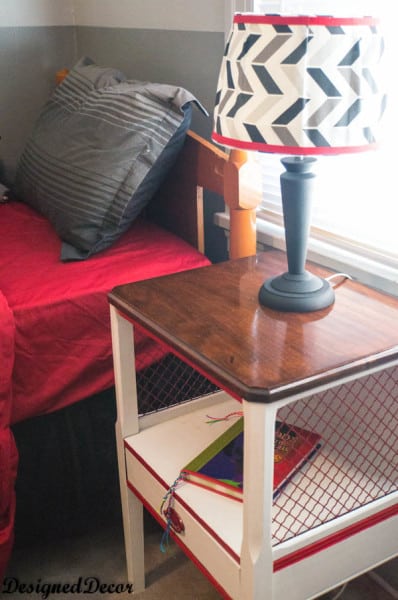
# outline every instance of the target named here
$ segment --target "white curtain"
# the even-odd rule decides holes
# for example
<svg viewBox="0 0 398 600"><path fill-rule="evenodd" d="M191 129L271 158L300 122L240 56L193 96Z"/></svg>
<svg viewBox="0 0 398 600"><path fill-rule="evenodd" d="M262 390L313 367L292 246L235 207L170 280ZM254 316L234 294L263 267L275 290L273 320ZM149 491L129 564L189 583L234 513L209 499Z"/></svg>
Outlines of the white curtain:
<svg viewBox="0 0 398 600"><path fill-rule="evenodd" d="M384 136L379 150L355 155L318 158L317 190L312 222L320 230L317 234L334 243L370 258L398 268L398 236L397 232L398 200L395 185L395 155L398 136L398 79L395 66L398 53L398 39L395 26L398 9L395 2L387 0L253 0L254 12L278 12L286 14L331 14L337 16L380 16L386 41L385 68L388 105L383 124ZM271 155L262 155L264 178L264 210L281 212L274 195L280 190L278 182L280 169L279 158Z"/></svg>

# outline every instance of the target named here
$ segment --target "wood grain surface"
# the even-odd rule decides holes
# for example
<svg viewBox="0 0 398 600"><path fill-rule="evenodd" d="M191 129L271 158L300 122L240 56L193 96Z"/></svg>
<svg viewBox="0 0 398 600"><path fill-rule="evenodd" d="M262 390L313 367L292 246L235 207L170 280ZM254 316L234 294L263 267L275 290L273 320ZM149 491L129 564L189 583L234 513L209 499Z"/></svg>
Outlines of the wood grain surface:
<svg viewBox="0 0 398 600"><path fill-rule="evenodd" d="M318 386L398 359L398 300L370 289L358 283L346 280L335 288L336 301L330 308L311 313L282 313L263 307L258 303L258 291L265 278L286 271L285 255L275 250L254 256L226 262L177 274L121 286L114 289L109 297L110 302L131 320L144 326L151 334L165 342L232 394L253 401L268 402L289 396L293 393L310 390ZM330 274L324 270L311 266L310 270L324 276Z"/></svg>

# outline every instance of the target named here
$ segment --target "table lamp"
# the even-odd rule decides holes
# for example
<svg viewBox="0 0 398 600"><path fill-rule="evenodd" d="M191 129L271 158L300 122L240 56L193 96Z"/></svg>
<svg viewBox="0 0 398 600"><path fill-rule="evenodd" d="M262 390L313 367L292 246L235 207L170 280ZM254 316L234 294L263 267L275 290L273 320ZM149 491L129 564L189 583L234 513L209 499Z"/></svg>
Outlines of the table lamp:
<svg viewBox="0 0 398 600"><path fill-rule="evenodd" d="M322 309L334 303L334 292L329 282L308 272L305 267L310 228L315 156L365 151L376 147L379 122L385 107L385 96L379 85L380 60L383 53L383 39L377 27L377 20L370 17L350 18L323 16L284 16L283 15L235 14L221 66L217 91L212 139L223 146L234 148L292 155L281 159L286 171L280 176L288 271L264 281L259 293L260 303L276 310L292 312L308 312ZM339 173L330 173L335 178Z"/></svg>

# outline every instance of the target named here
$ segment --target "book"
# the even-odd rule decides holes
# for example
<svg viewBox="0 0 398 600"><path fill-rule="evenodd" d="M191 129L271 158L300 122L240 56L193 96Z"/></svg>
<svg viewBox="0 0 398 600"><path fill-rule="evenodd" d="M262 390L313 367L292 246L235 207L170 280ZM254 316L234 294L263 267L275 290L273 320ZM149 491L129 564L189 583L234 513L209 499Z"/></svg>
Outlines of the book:
<svg viewBox="0 0 398 600"><path fill-rule="evenodd" d="M241 501L243 497L243 416L181 470L181 479ZM321 436L315 432L277 421L275 427L274 461L274 499L278 496L283 488L298 470L303 467L306 462L310 460L321 444Z"/></svg>

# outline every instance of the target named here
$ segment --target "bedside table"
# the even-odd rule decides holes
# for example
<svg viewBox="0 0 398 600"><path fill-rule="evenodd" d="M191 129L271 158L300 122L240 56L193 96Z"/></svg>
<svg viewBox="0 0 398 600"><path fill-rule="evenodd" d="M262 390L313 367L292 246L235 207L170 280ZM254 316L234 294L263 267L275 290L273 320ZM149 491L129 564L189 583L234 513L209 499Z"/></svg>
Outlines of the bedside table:
<svg viewBox="0 0 398 600"><path fill-rule="evenodd" d="M398 554L398 300L347 280L336 287L336 304L315 313L282 313L260 306L257 293L264 279L283 270L285 255L274 251L155 279L119 286L110 295L118 417L116 426L128 574L137 591L144 588L143 504L166 528L166 517L160 513L161 502L185 465L232 424L227 414L242 410L244 418L244 482L243 503L186 482L176 486L172 505L180 520L169 533L226 598L266 600L305 600L316 596ZM275 420L313 431L321 436L321 448L287 483L277 498L273 499ZM135 365L134 345L150 339L157 358L145 365ZM310 270L325 277L325 270L314 267ZM222 419L209 426L209 416Z"/></svg>

